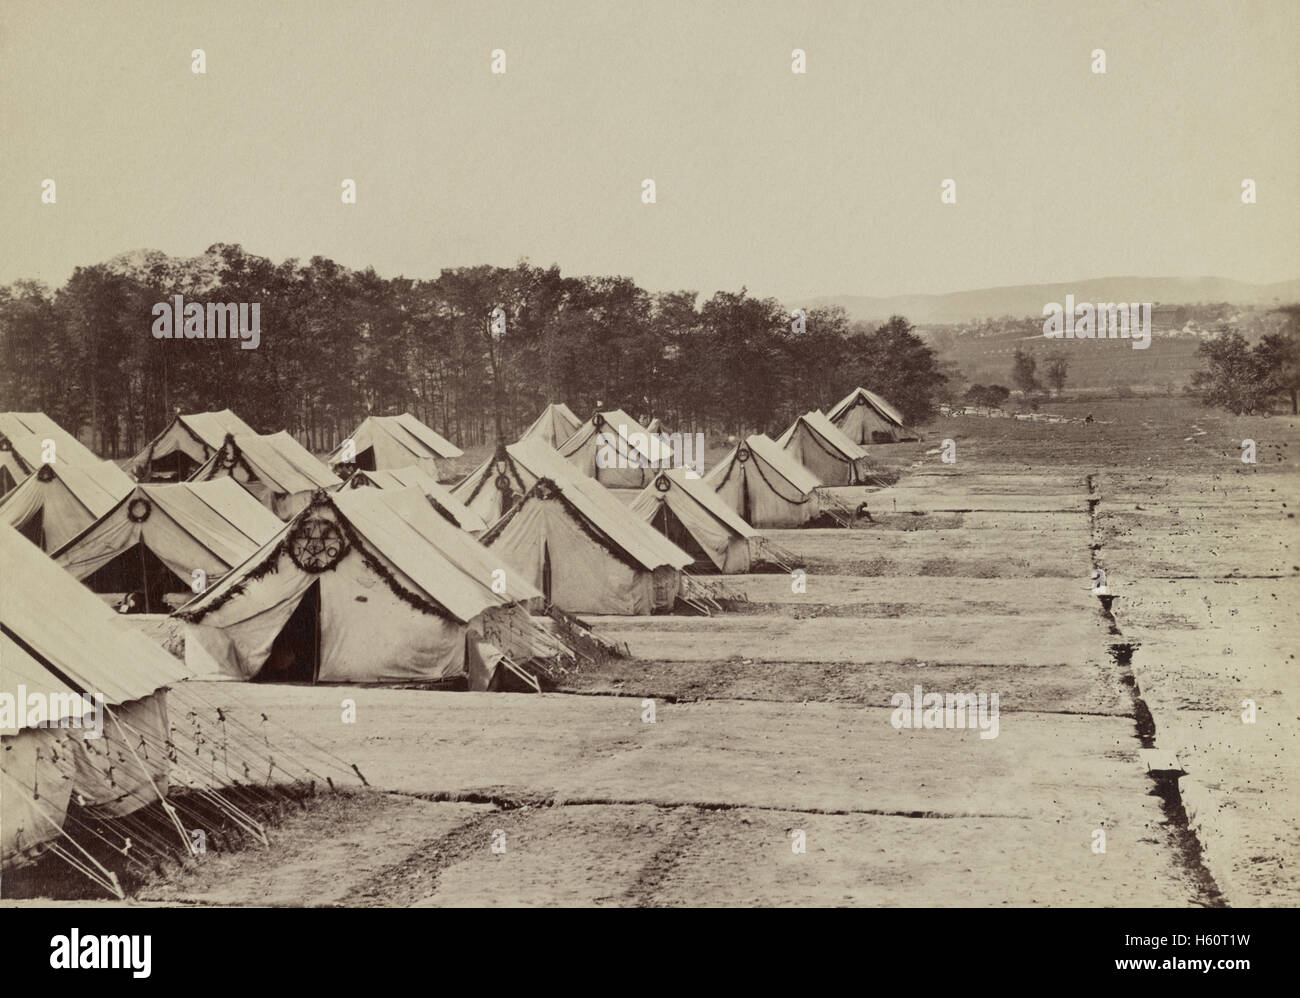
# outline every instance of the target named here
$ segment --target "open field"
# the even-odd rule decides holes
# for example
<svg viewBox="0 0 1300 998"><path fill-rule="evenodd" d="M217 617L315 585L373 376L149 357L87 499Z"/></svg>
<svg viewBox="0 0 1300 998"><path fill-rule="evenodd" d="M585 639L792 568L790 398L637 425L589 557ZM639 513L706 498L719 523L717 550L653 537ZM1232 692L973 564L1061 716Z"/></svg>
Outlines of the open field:
<svg viewBox="0 0 1300 998"><path fill-rule="evenodd" d="M967 417L939 420L920 444L870 448L874 461L903 475L895 486L866 494L876 522L857 529L771 532L807 572L803 593L782 573L720 579L745 597L714 617L587 618L598 632L627 647L631 656L578 670L544 696L206 683L204 694L247 719L263 711L362 769L372 790L320 799L271 830L271 847L210 856L140 890L142 902L301 905L726 905L1086 906L1293 905L1300 903L1300 697L1296 661L1300 564L1294 519L1300 439L1295 418L1233 419L1175 400L1091 403L1103 424L1045 424ZM996 738L975 729L896 730L890 698L920 685L927 691L999 694ZM1148 775L1143 749L1175 754L1186 774L1175 784ZM957 440L957 464L925 454L945 438ZM1258 441L1260 464L1240 463L1240 439ZM1111 601L1092 593L1093 568L1105 570ZM356 724L340 723L342 699L356 700Z"/></svg>

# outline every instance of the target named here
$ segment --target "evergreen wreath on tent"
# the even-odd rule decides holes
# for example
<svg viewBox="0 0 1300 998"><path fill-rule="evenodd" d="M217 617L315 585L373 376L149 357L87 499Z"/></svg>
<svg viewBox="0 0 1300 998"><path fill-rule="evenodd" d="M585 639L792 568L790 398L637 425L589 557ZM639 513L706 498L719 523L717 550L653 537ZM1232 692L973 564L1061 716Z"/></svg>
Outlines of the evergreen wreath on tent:
<svg viewBox="0 0 1300 998"><path fill-rule="evenodd" d="M299 520L291 530L287 539L287 547L290 558L300 569L311 574L316 574L335 567L347 552L348 546L337 523L323 516L311 516Z"/></svg>
<svg viewBox="0 0 1300 998"><path fill-rule="evenodd" d="M174 616L191 623L196 623L246 591L248 585L278 570L280 557L287 554L295 566L312 574L335 569L349 551L355 550L369 569L403 602L424 614L454 621L454 615L436 600L424 598L403 586L378 558L369 551L338 510L325 489L318 489L293 526L260 564L254 567L206 606L194 611L178 611ZM307 524L326 523L337 532L337 542L332 531L317 531L314 544L309 541L299 543L299 551L307 554L306 565L295 557L294 538L310 537L312 529ZM327 553L337 544L342 545L331 561ZM318 568L307 567L317 560L325 562Z"/></svg>
<svg viewBox="0 0 1300 998"><path fill-rule="evenodd" d="M503 443L498 443L497 448L491 462L487 464L483 473L465 502L466 505L474 501L488 481L493 478L493 472L499 464L506 470L495 478L495 485L502 492L512 491L509 476L512 475L520 493L527 491L521 478L515 469L513 460L507 452ZM504 486L500 479L505 479Z"/></svg>
<svg viewBox="0 0 1300 998"><path fill-rule="evenodd" d="M213 469L208 478L213 477L218 470L232 471L240 461L240 451L232 433L227 432L216 461L214 463Z"/></svg>

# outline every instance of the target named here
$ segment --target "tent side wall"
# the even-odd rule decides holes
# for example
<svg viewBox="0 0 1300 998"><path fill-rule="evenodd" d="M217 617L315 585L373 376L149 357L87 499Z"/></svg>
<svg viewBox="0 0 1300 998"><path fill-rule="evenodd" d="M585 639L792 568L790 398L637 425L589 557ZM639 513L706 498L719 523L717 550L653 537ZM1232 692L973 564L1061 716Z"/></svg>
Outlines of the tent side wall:
<svg viewBox="0 0 1300 998"><path fill-rule="evenodd" d="M620 439L616 430L604 425L598 429L587 421L571 440L566 441L562 451L563 456L582 473L608 488L644 488L657 473L657 469L634 466L638 455Z"/></svg>
<svg viewBox="0 0 1300 998"><path fill-rule="evenodd" d="M717 568L721 574L746 574L751 571L752 563L752 552L749 538L736 536L729 539L723 557L722 564Z"/></svg>
<svg viewBox="0 0 1300 998"><path fill-rule="evenodd" d="M656 605L654 576L651 572L630 566L588 535L559 500L531 497L488 545L530 583L548 595L552 604L568 612L625 615L650 614Z"/></svg>
<svg viewBox="0 0 1300 998"><path fill-rule="evenodd" d="M151 481L162 470L174 470L176 475L168 480L183 481L211 456L212 450L194 435L176 418L155 440L133 459L127 470L140 481Z"/></svg>
<svg viewBox="0 0 1300 998"><path fill-rule="evenodd" d="M304 490L292 493L279 493L258 479L240 463L230 470L223 469L211 476L198 472L191 480L204 480L226 476L231 477L263 505L283 521L287 522L310 503L315 490Z"/></svg>
<svg viewBox="0 0 1300 998"><path fill-rule="evenodd" d="M0 868L11 869L39 856L41 845L59 837L72 797L95 818L123 817L158 800L168 789L169 760L164 752L141 750L141 740L156 747L170 739L165 688L148 696L104 708L102 733L95 739L86 739L81 728L27 728L0 740L0 752L4 753L3 774L0 778Z"/></svg>
<svg viewBox="0 0 1300 998"><path fill-rule="evenodd" d="M646 495L631 508L644 518L649 514L649 522L680 547L689 552L694 545L704 555L708 563L704 568L726 574L744 574L750 570L750 548L747 538L738 535L679 487L673 486L666 492Z"/></svg>
<svg viewBox="0 0 1300 998"><path fill-rule="evenodd" d="M168 791L169 759L155 747L166 744L171 737L168 725L166 690L160 689L149 696L105 709L113 716L105 717L102 738L84 742L75 755L76 776L74 789L80 801L96 816L107 818L121 817L156 801ZM146 747L143 751L140 746L143 739ZM131 760L124 766L122 760Z"/></svg>
<svg viewBox="0 0 1300 998"><path fill-rule="evenodd" d="M71 740L78 732L57 728L24 728L15 734L0 738L0 751L4 766L0 768L0 869L12 869L38 857L43 844L59 837L74 787L75 763Z"/></svg>
<svg viewBox="0 0 1300 998"><path fill-rule="evenodd" d="M405 445L383 431L373 434L373 442L366 450L357 454L357 465L364 470L391 470L415 466L437 479L437 462L434 456L425 456L418 453L410 446Z"/></svg>
<svg viewBox="0 0 1300 998"><path fill-rule="evenodd" d="M745 472L750 495L751 525L757 528L770 527L800 527L815 515L815 503L811 494L792 500L793 487L759 457L755 454L747 464L753 464L754 468L746 467ZM761 476L758 472L758 465L764 465ZM769 487L768 482L774 483L775 488Z"/></svg>
<svg viewBox="0 0 1300 998"><path fill-rule="evenodd" d="M466 627L461 623L418 611L400 599L368 566L357 550L352 550L332 569L314 575L298 569L286 554L280 554L276 571L249 581L243 593L197 622L185 624L186 665L201 675L221 674L247 680L256 678L269 661L275 641L312 585L320 582L319 639L313 671L321 682L377 682L446 679L464 672ZM266 607L249 613L246 607Z"/></svg>
<svg viewBox="0 0 1300 998"><path fill-rule="evenodd" d="M142 557L131 549L142 543L152 557L144 559L153 570L161 563L170 574L167 591L182 591L192 586L194 570L203 570L208 584L214 584L232 568L200 543L158 502L152 503L147 520L138 523L131 518L130 503L123 502L67 547L57 551L55 561L76 578L97 592L123 591L120 580L134 578L134 564L121 564ZM111 570L96 579L96 574L109 567L133 569L127 572ZM137 578L128 588L134 589L145 583ZM241 535L236 535L239 541L246 541ZM168 485L160 488L182 488Z"/></svg>
<svg viewBox="0 0 1300 998"><path fill-rule="evenodd" d="M855 468L851 461L842 460L830 452L824 441L819 440L814 432L801 422L796 428L784 450L794 460L801 464L827 485L844 485L855 484L856 479Z"/></svg>
<svg viewBox="0 0 1300 998"><path fill-rule="evenodd" d="M357 552L353 551L333 570L320 573L321 610L319 682L378 682L451 679L465 673L466 627L459 622L414 609L375 576Z"/></svg>
<svg viewBox="0 0 1300 998"><path fill-rule="evenodd" d="M755 465L763 459L752 453L749 460L741 462L733 458L727 471L720 465L717 478L710 476L705 480L715 487L720 497L754 528L792 528L802 526L816 514L815 503L810 493L797 501L790 498L795 489L764 461L761 475ZM774 483L776 489L769 487L768 482Z"/></svg>
<svg viewBox="0 0 1300 998"><path fill-rule="evenodd" d="M901 429L880 415L867 403L851 405L834 423L852 440L861 445L898 441L902 433Z"/></svg>

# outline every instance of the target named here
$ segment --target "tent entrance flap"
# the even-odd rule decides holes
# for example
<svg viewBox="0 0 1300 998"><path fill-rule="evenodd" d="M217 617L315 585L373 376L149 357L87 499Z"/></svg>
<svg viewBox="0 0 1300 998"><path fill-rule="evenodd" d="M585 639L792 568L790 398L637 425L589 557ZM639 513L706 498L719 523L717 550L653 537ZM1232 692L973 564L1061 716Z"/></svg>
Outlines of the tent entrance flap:
<svg viewBox="0 0 1300 998"><path fill-rule="evenodd" d="M186 481L200 467L200 463L195 460L183 450L178 449L170 453L150 462L148 476L149 481L179 482Z"/></svg>
<svg viewBox="0 0 1300 998"><path fill-rule="evenodd" d="M548 546L543 542L543 557L542 574L541 578L544 601L547 607L552 606L552 569Z"/></svg>
<svg viewBox="0 0 1300 998"><path fill-rule="evenodd" d="M670 541L693 558L692 571L714 572L717 570L712 559L692 534L673 513L666 503L662 503L652 522L653 526Z"/></svg>
<svg viewBox="0 0 1300 998"><path fill-rule="evenodd" d="M95 593L136 593L141 594L140 605L145 613L167 613L171 610L162 599L166 593L190 592L190 580L181 580L144 543L136 542L82 580Z"/></svg>
<svg viewBox="0 0 1300 998"><path fill-rule="evenodd" d="M44 516L44 509L40 508L24 523L18 526L19 532L39 548L45 549Z"/></svg>
<svg viewBox="0 0 1300 998"><path fill-rule="evenodd" d="M297 606L274 640L270 653L261 669L252 679L256 682L282 682L315 683L320 671L321 598L319 581L315 581L304 593Z"/></svg>

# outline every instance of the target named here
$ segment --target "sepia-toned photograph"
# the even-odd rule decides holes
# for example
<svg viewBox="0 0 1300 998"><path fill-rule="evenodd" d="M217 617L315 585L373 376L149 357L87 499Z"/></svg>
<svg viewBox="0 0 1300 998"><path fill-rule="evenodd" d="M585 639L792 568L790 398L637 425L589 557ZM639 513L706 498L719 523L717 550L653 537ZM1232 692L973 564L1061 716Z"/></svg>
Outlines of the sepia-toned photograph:
<svg viewBox="0 0 1300 998"><path fill-rule="evenodd" d="M113 944L85 919L181 909L427 908L1292 909L1300 905L1300 88L1300 6L1290 0L884 0L880 2L200 0L0 0L0 903L16 927L45 908L61 913L29 959L39 969L106 969L154 979L147 947ZM1252 946L1235 935L1179 955L1161 920L1133 915L1090 947L1110 971L1249 971Z"/></svg>

